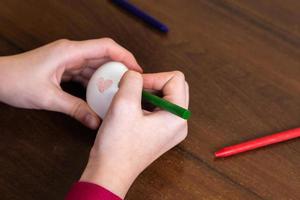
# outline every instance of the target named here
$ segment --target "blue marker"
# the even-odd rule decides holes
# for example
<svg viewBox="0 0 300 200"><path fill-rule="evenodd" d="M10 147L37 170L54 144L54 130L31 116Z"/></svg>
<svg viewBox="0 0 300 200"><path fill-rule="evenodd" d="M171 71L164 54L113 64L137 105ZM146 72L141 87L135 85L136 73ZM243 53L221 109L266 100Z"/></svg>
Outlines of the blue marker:
<svg viewBox="0 0 300 200"><path fill-rule="evenodd" d="M158 20L151 16L146 13L130 3L126 0L112 0L113 4L114 3L123 9L127 11L133 15L139 18L148 24L162 32L166 33L169 30L167 26L160 22Z"/></svg>

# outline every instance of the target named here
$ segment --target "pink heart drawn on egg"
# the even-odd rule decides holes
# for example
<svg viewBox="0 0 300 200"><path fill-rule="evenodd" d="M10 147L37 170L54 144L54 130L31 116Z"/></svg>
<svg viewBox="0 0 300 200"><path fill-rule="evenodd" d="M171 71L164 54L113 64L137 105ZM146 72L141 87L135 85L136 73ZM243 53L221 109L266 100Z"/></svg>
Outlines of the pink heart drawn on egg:
<svg viewBox="0 0 300 200"><path fill-rule="evenodd" d="M109 79L106 79L106 80L102 77L101 76L98 82L98 90L102 93L104 93L113 83L113 81Z"/></svg>

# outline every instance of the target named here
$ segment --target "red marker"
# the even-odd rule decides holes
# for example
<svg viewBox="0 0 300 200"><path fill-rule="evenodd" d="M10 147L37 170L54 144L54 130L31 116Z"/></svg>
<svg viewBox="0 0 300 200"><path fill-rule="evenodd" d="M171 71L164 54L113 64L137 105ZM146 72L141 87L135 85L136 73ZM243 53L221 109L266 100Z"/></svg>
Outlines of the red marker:
<svg viewBox="0 0 300 200"><path fill-rule="evenodd" d="M226 147L220 150L215 153L215 157L226 157L244 152L269 145L281 142L300 137L300 128L296 128L294 129L293 129L278 133L260 138L252 140L246 142L231 146Z"/></svg>

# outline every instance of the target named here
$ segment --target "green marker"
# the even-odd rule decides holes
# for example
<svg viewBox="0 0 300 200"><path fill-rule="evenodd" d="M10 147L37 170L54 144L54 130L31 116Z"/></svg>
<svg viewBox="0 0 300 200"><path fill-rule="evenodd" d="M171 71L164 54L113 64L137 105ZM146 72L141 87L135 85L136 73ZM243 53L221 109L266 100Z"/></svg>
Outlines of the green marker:
<svg viewBox="0 0 300 200"><path fill-rule="evenodd" d="M188 110L184 108L172 103L149 92L143 91L142 92L142 98L152 104L160 108L170 112L186 120L190 118L191 114L192 113Z"/></svg>

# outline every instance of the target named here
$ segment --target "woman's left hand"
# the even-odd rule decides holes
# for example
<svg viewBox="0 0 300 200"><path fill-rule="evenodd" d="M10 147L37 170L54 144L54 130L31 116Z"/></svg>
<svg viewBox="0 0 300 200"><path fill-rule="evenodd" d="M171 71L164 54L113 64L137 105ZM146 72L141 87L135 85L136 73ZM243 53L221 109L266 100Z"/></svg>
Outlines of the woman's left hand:
<svg viewBox="0 0 300 200"><path fill-rule="evenodd" d="M99 126L100 120L94 111L92 111L85 101L69 94L63 91L60 86L61 81L67 81L71 80L78 81L86 85L90 77L97 68L104 63L111 60L122 62L131 70L142 72L142 70L131 53L109 38L102 38L93 40L81 41L59 40L34 50L21 54L10 56L0 58L0 101L16 107L35 109L41 109L61 112L70 115L90 128L95 129Z"/></svg>

